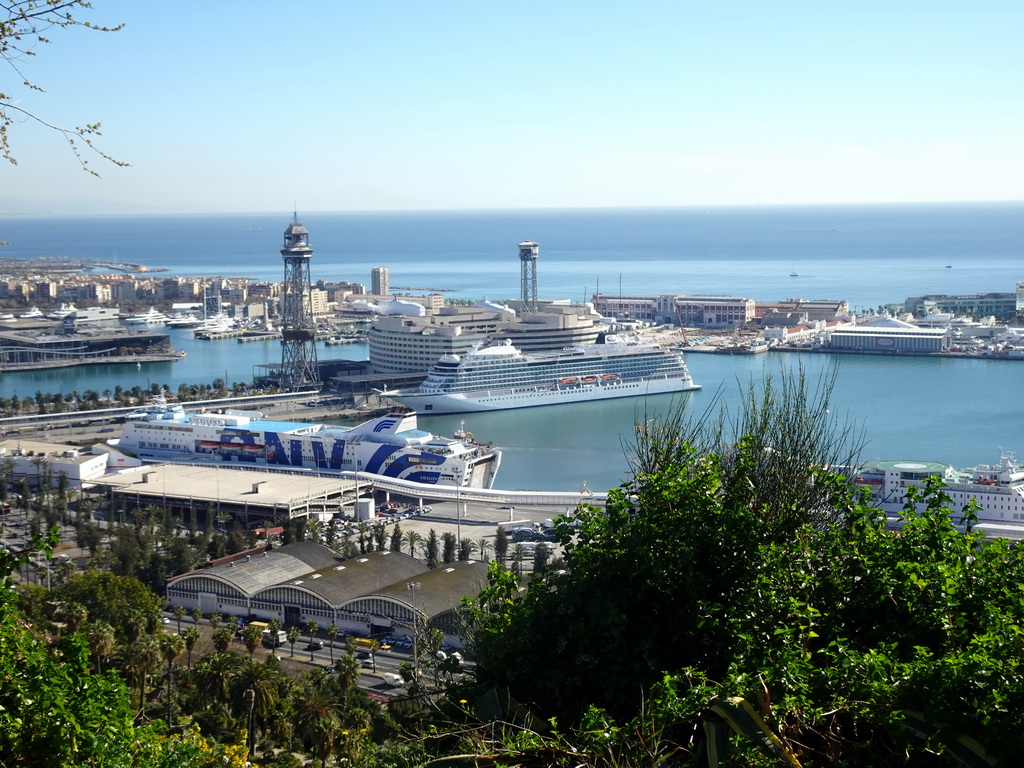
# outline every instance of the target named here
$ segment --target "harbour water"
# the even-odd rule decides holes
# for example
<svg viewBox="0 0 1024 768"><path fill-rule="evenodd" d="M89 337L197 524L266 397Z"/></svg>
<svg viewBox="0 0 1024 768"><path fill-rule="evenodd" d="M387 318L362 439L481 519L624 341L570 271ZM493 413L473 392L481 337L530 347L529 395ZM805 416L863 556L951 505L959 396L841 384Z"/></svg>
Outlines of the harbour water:
<svg viewBox="0 0 1024 768"><path fill-rule="evenodd" d="M872 307L926 293L1011 292L1024 275L1018 254L1024 239L1024 203L958 205L687 209L616 211L299 215L311 234L313 279L368 281L371 267L389 265L392 285L454 289L445 296L499 299L518 295L519 266L514 243L529 237L541 243L540 296L581 300L592 292L717 294L740 295L764 301L786 298L845 298L854 306ZM802 364L812 382L838 366L831 412L865 430L865 457L928 459L963 466L997 462L1001 449L1024 451L1023 362L965 359L928 359L773 353L757 356L689 355L687 364L704 390L684 396L690 411L724 404L735 409L747 381ZM176 274L241 276L281 280L280 238L291 217L260 216L31 218L0 219L0 239L13 243L1 254L8 257L57 256L138 262ZM504 488L573 489L584 483L601 491L621 483L628 470L626 454L634 420L667 413L676 402L671 395L471 415L465 428L506 451L498 484ZM189 331L171 331L173 346L188 353L183 360L141 366L101 366L0 375L1 395L139 386L250 380L254 365L281 360L277 342L195 341ZM365 359L363 344L318 349L321 358ZM459 427L461 416L423 418L424 428L447 435Z"/></svg>

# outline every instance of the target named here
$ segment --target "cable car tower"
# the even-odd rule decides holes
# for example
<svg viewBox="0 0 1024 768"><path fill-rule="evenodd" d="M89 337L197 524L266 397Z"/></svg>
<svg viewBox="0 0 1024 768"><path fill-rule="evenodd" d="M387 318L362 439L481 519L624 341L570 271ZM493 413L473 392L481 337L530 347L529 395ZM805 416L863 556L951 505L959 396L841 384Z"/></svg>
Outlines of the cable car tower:
<svg viewBox="0 0 1024 768"><path fill-rule="evenodd" d="M538 309L537 282L537 261L539 254L539 244L532 241L526 241L518 244L519 256L521 263L521 293L522 313L536 313Z"/></svg>
<svg viewBox="0 0 1024 768"><path fill-rule="evenodd" d="M284 246L281 252L284 262L284 275L281 300L282 328L282 360L278 384L282 389L294 391L319 386L319 370L315 345L315 330L310 293L310 262L313 251L308 244L308 232L298 221L296 211L292 222L284 233Z"/></svg>

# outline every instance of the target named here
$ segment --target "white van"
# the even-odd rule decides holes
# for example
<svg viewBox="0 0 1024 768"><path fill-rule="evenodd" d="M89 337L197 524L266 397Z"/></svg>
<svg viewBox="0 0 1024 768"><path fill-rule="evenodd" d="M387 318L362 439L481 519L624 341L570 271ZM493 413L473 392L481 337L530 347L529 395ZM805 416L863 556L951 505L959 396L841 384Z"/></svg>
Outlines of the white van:
<svg viewBox="0 0 1024 768"><path fill-rule="evenodd" d="M401 687L405 684L403 679L400 674L384 672L382 675L384 683L392 687Z"/></svg>

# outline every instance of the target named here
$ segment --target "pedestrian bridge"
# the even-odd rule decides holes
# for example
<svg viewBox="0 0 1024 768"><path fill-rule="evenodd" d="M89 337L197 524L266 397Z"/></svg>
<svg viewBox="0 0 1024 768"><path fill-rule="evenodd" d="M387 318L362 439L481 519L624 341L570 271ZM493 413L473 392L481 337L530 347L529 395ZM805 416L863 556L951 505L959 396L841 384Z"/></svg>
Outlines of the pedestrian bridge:
<svg viewBox="0 0 1024 768"><path fill-rule="evenodd" d="M557 491L511 490L472 488L468 489L444 485L430 485L364 473L342 472L342 476L355 481L359 487L369 486L379 492L416 498L420 505L430 501L470 502L514 506L563 506L570 510L581 504L603 507L607 500L607 492L592 492L584 483L578 491Z"/></svg>

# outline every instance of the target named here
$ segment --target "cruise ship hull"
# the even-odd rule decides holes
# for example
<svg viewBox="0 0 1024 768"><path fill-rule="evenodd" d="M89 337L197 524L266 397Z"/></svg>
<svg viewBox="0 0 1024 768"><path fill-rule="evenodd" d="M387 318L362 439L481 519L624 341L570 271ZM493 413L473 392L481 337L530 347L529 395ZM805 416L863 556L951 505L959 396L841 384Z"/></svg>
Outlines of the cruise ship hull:
<svg viewBox="0 0 1024 768"><path fill-rule="evenodd" d="M1024 468L1015 464L1011 456L1003 456L999 465L987 465L966 469L956 469L948 465L929 461L873 461L861 468L853 479L854 486L870 491L872 504L889 513L901 514L908 499L908 491L911 487L920 488L927 477L939 477L944 485L942 490L949 498L949 506L957 516L970 501L977 505L976 517L980 526L993 526L994 530L1005 529L1024 530ZM927 507L923 501L915 505L919 511Z"/></svg>
<svg viewBox="0 0 1024 768"><path fill-rule="evenodd" d="M690 391L700 389L693 381L680 353L660 348L655 344L624 340L612 335L599 344L568 347L558 352L524 354L508 342L472 350L464 356L449 355L437 360L420 388L383 392L385 396L422 414L451 414L564 404Z"/></svg>
<svg viewBox="0 0 1024 768"><path fill-rule="evenodd" d="M430 485L491 488L500 464L500 452L466 439L435 436L418 428L414 415L383 416L352 428L266 420L251 412L231 411L191 414L175 407L162 407L130 415L114 449L143 461L182 462L242 466L263 466L286 470L310 470L323 474L354 472L379 475Z"/></svg>
<svg viewBox="0 0 1024 768"><path fill-rule="evenodd" d="M528 390L499 390L452 394L387 393L390 398L424 415L434 415L488 411L594 401L600 400L692 391L702 388L687 378L664 378L655 380L602 382L572 386L558 386Z"/></svg>

